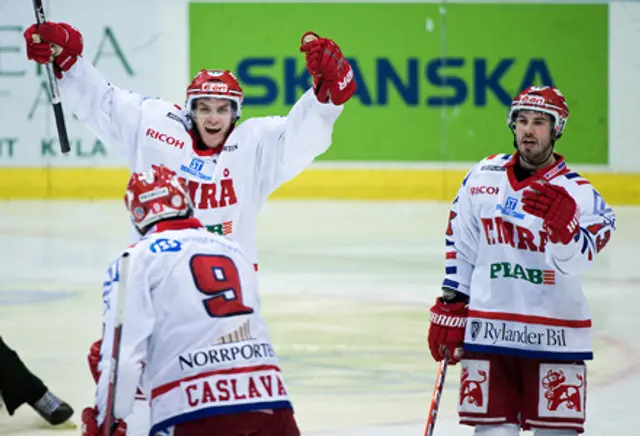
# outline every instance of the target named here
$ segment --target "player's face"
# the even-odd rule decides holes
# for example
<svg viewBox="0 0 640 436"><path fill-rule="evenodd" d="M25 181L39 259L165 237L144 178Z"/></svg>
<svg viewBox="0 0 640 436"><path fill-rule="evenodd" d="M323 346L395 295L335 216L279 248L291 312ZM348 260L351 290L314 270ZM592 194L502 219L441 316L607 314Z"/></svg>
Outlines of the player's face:
<svg viewBox="0 0 640 436"><path fill-rule="evenodd" d="M231 128L234 116L231 101L217 98L203 98L195 101L194 112L194 117L198 131L205 145L210 148L215 148L222 144L225 140Z"/></svg>
<svg viewBox="0 0 640 436"><path fill-rule="evenodd" d="M540 167L545 165L552 155L552 135L553 121L549 114L533 111L520 111L515 120L515 137L517 149L525 162L534 167Z"/></svg>

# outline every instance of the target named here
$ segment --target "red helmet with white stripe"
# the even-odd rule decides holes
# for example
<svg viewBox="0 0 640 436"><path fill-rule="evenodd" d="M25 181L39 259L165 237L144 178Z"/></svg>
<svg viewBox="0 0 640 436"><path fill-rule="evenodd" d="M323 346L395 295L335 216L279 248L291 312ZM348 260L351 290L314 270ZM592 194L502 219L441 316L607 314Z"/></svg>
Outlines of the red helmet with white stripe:
<svg viewBox="0 0 640 436"><path fill-rule="evenodd" d="M131 221L140 233L144 234L150 226L160 221L171 218L188 217L192 214L192 205L185 182L178 178L175 172L164 166L153 165L150 171L134 173L130 177L124 199L126 207L130 214Z"/></svg>
<svg viewBox="0 0 640 436"><path fill-rule="evenodd" d="M562 134L569 116L569 110L564 97L557 88L548 86L531 86L520 92L513 101L508 115L507 122L508 126L513 130L515 119L519 111L524 110L530 110L548 114L554 119L554 139L558 139Z"/></svg>
<svg viewBox="0 0 640 436"><path fill-rule="evenodd" d="M203 69L196 75L187 89L186 96L186 107L189 111L193 110L193 101L200 98L216 98L229 100L233 103L235 114L235 122L241 115L243 96L243 91L239 83L233 74L227 70L209 70Z"/></svg>

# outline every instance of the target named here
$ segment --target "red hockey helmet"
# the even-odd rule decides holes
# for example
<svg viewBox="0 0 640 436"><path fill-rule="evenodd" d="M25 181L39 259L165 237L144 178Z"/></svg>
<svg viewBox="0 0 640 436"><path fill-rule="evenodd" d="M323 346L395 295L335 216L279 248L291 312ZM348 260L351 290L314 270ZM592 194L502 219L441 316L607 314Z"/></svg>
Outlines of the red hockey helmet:
<svg viewBox="0 0 640 436"><path fill-rule="evenodd" d="M562 134L569 116L569 110L564 97L560 91L555 87L543 86L531 86L520 92L513 101L508 115L507 122L508 126L512 129L514 128L515 119L519 111L526 110L537 111L551 115L554 121L554 130L555 134L554 139L558 139Z"/></svg>
<svg viewBox="0 0 640 436"><path fill-rule="evenodd" d="M134 173L130 177L124 199L132 221L140 233L144 233L150 226L165 219L190 216L192 212L192 205L187 188L182 180L178 178L175 172L164 166L153 165L150 171Z"/></svg>
<svg viewBox="0 0 640 436"><path fill-rule="evenodd" d="M239 83L233 74L227 70L207 70L203 69L196 75L187 89L186 102L186 107L189 111L193 110L193 101L200 98L216 98L229 100L233 102L235 107L235 121L241 116L241 112L243 99L243 91Z"/></svg>

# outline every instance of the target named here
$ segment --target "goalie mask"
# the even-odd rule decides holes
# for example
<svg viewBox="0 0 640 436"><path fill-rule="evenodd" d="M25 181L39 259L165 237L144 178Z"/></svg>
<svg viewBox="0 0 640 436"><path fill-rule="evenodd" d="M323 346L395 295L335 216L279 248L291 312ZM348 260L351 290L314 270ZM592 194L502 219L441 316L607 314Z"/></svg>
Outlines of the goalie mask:
<svg viewBox="0 0 640 436"><path fill-rule="evenodd" d="M228 100L232 102L235 123L241 116L243 97L243 91L239 83L233 74L227 70L207 70L203 69L196 75L187 89L186 98L186 108L191 114L193 111L193 104L196 99L203 98L216 98Z"/></svg>
<svg viewBox="0 0 640 436"><path fill-rule="evenodd" d="M143 234L153 225L163 220L174 218L185 218L192 215L192 204L186 187L183 181L178 178L175 172L164 166L153 165L151 170L139 173L133 173L130 177L124 199L132 222L138 231Z"/></svg>
<svg viewBox="0 0 640 436"><path fill-rule="evenodd" d="M513 130L515 121L519 111L526 110L541 112L549 115L553 118L554 141L560 138L563 132L569 116L569 111L564 97L560 91L556 88L547 86L532 86L525 89L518 94L513 101L508 115L507 122L508 126Z"/></svg>

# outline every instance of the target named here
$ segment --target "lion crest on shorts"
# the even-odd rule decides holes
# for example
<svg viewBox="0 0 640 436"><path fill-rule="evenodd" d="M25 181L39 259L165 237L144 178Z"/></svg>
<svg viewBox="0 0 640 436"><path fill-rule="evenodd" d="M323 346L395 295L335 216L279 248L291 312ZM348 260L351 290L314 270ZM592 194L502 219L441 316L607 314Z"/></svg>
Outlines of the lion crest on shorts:
<svg viewBox="0 0 640 436"><path fill-rule="evenodd" d="M544 395L547 401L547 410L552 411L556 411L563 403L569 409L581 412L582 405L580 393L580 389L583 385L583 376L576 374L579 384L570 384L566 382L564 371L550 369L547 373L541 380L542 387L546 390Z"/></svg>
<svg viewBox="0 0 640 436"><path fill-rule="evenodd" d="M482 407L484 402L483 394L481 386L482 383L486 382L487 378L487 372L483 370L477 370L477 374L481 377L480 380L469 380L470 373L468 367L463 367L461 371L460 403L461 406L465 401L469 404L472 404L478 407Z"/></svg>

